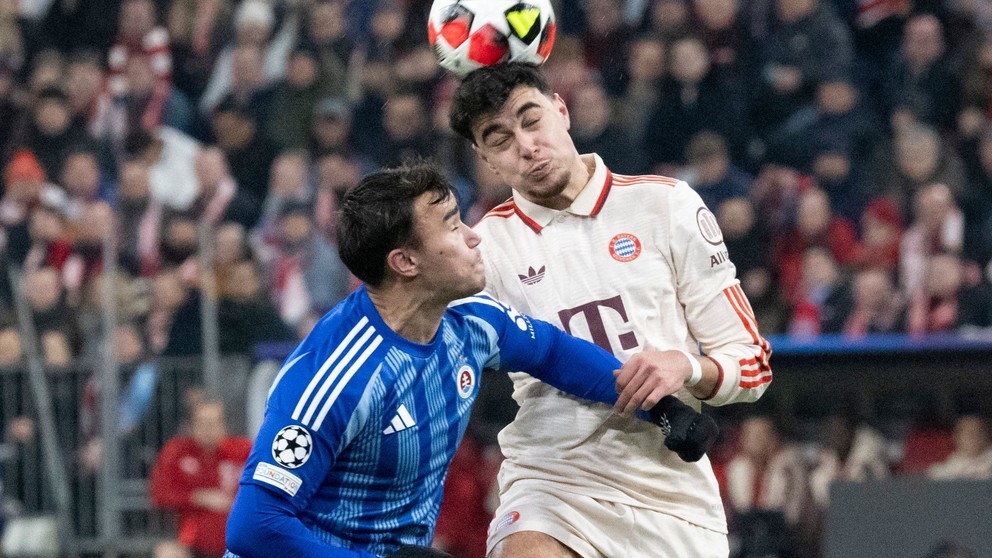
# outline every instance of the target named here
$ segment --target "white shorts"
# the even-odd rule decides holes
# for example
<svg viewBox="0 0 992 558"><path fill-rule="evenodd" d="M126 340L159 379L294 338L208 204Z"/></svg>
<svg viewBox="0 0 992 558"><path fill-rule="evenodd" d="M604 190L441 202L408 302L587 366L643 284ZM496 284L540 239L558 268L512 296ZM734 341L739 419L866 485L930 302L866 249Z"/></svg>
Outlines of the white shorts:
<svg viewBox="0 0 992 558"><path fill-rule="evenodd" d="M528 482L524 488L518 482L502 495L501 502L490 525L487 546L487 555L499 541L516 532L535 531L551 536L585 558L728 558L729 548L727 535L697 526L679 518L663 513L562 491L555 487L536 482Z"/></svg>

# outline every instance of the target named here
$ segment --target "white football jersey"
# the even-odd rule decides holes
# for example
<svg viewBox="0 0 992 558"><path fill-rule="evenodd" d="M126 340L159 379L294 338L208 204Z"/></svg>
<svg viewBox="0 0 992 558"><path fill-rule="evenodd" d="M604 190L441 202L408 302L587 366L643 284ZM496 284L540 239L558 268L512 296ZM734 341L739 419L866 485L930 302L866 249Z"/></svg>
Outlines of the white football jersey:
<svg viewBox="0 0 992 558"><path fill-rule="evenodd" d="M705 354L720 367L720 382L707 402L712 405L757 401L773 378L768 363L770 346L759 334L752 311L740 287L715 217L686 182L659 176L613 176L598 155L583 155L584 162L596 165L591 180L567 210L557 211L533 204L518 194L491 210L475 227L481 236L489 293L523 312L559 325L568 332L596 343L625 361L637 351L679 349ZM609 406L579 401L522 373L514 373L514 398L521 407L515 420L500 433L499 440L506 459L499 474L501 492L518 480L535 479L555 483L560 489L669 513L697 525L726 533L726 519L709 458L687 464L664 447L662 431L649 423L616 415ZM698 410L700 403L684 389L677 395Z"/></svg>

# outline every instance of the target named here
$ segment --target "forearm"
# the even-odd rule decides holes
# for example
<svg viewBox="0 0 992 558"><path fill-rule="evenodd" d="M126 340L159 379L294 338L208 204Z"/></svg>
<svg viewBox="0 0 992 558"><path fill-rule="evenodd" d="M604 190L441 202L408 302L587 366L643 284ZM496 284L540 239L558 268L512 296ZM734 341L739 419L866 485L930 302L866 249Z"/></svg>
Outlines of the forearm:
<svg viewBox="0 0 992 558"><path fill-rule="evenodd" d="M228 518L226 540L229 551L243 558L263 557L275 554L287 558L375 558L372 554L362 551L355 551L325 544L279 501L263 488L253 484L242 484Z"/></svg>
<svg viewBox="0 0 992 558"><path fill-rule="evenodd" d="M613 371L620 368L621 364L614 356L599 347L555 329L553 334L554 339L543 362L533 370L528 372L537 379L571 395L592 401L613 405L617 400L616 384Z"/></svg>
<svg viewBox="0 0 992 558"><path fill-rule="evenodd" d="M691 390L694 395L715 406L733 403L753 402L760 398L772 380L772 372L769 362L771 347L758 331L756 320L749 304L739 285L735 284L725 289L701 308L687 315L692 333L699 341L706 358L699 358L703 371L703 381Z"/></svg>

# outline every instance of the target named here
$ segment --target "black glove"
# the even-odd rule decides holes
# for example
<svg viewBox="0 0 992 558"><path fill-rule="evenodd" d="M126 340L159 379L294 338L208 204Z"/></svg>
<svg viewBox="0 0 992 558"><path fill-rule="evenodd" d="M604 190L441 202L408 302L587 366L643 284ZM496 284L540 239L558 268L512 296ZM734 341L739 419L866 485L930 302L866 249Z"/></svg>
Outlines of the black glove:
<svg viewBox="0 0 992 558"><path fill-rule="evenodd" d="M388 555L387 558L451 558L450 554L429 547L414 545L409 545L403 544L396 551Z"/></svg>
<svg viewBox="0 0 992 558"><path fill-rule="evenodd" d="M710 417L699 413L674 396L669 395L661 399L649 412L653 422L661 427L666 437L665 442L666 447L677 454L685 462L697 462L713 446L719 432L716 422Z"/></svg>

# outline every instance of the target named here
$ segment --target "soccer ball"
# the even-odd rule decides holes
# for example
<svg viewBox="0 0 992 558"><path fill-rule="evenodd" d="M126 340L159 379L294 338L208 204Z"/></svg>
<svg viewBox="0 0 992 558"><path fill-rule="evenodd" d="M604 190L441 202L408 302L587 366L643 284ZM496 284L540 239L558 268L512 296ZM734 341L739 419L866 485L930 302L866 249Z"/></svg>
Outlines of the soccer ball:
<svg viewBox="0 0 992 558"><path fill-rule="evenodd" d="M556 27L554 14L550 0L435 0L432 5L428 25L429 42L434 47L440 66L462 78L475 69L505 61L511 61L541 64L548 58L554 43Z"/></svg>
<svg viewBox="0 0 992 558"><path fill-rule="evenodd" d="M281 466L292 469L302 466L308 459L312 451L312 439L308 431L301 426L291 425L280 430L275 437L272 447L272 455L276 462Z"/></svg>

